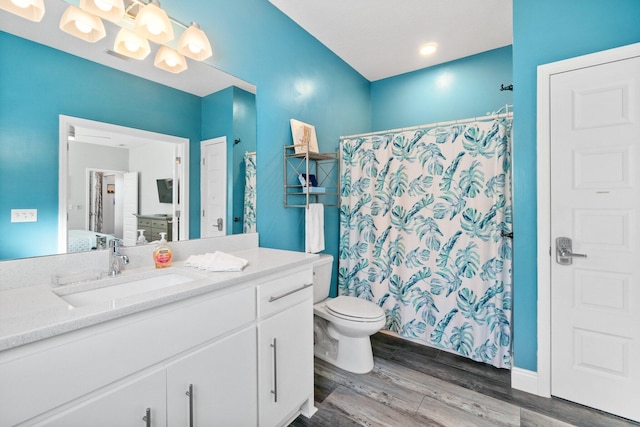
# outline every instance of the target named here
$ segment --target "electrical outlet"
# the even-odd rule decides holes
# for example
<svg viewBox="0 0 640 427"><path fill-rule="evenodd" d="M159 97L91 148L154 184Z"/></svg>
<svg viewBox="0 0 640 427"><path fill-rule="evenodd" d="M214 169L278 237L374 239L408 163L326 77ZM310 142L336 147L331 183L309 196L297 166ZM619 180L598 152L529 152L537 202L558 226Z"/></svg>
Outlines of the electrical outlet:
<svg viewBox="0 0 640 427"><path fill-rule="evenodd" d="M37 209L11 209L11 223L26 222L37 222Z"/></svg>

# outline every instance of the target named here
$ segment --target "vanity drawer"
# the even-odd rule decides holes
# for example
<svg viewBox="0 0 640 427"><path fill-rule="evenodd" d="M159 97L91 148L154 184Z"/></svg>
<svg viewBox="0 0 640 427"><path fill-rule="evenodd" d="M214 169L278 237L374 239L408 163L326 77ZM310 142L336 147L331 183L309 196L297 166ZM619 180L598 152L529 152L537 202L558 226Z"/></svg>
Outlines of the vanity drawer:
<svg viewBox="0 0 640 427"><path fill-rule="evenodd" d="M151 226L154 228L159 228L164 230L162 231L166 230L168 223L168 221L166 220L152 220L151 222Z"/></svg>
<svg viewBox="0 0 640 427"><path fill-rule="evenodd" d="M151 227L151 223L152 221L150 219L138 218L138 227L140 228Z"/></svg>
<svg viewBox="0 0 640 427"><path fill-rule="evenodd" d="M308 268L294 273L261 283L257 287L258 313L258 317L264 317L283 310L307 299L313 299L313 277L312 266Z"/></svg>

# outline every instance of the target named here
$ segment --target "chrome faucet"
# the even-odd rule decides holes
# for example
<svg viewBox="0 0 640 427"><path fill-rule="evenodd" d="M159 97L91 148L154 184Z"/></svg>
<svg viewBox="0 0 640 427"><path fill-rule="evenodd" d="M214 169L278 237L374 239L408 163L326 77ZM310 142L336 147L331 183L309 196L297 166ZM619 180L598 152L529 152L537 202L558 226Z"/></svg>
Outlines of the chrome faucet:
<svg viewBox="0 0 640 427"><path fill-rule="evenodd" d="M109 242L110 250L109 268L108 275L111 276L115 276L121 273L121 270L124 268L123 265L127 265L129 262L129 258L125 255L120 253L118 249L124 245L121 239L115 238Z"/></svg>

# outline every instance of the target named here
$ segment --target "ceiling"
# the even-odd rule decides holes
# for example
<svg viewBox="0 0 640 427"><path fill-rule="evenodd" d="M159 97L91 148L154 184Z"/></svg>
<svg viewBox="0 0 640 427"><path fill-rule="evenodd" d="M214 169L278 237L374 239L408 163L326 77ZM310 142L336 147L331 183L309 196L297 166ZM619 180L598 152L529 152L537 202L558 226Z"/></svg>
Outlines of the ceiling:
<svg viewBox="0 0 640 427"><path fill-rule="evenodd" d="M512 44L512 0L289 0L268 0L371 82L450 61ZM423 57L419 54L419 46L432 42L438 43L438 51L431 56Z"/></svg>

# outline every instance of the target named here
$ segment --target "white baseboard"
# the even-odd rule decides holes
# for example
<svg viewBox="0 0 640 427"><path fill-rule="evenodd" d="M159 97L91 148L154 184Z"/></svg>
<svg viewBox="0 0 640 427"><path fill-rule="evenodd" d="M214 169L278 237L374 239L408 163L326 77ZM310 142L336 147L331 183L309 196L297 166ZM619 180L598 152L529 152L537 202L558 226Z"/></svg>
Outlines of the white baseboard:
<svg viewBox="0 0 640 427"><path fill-rule="evenodd" d="M511 387L515 389L538 395L538 376L537 372L532 371L515 367L513 367L511 371Z"/></svg>

